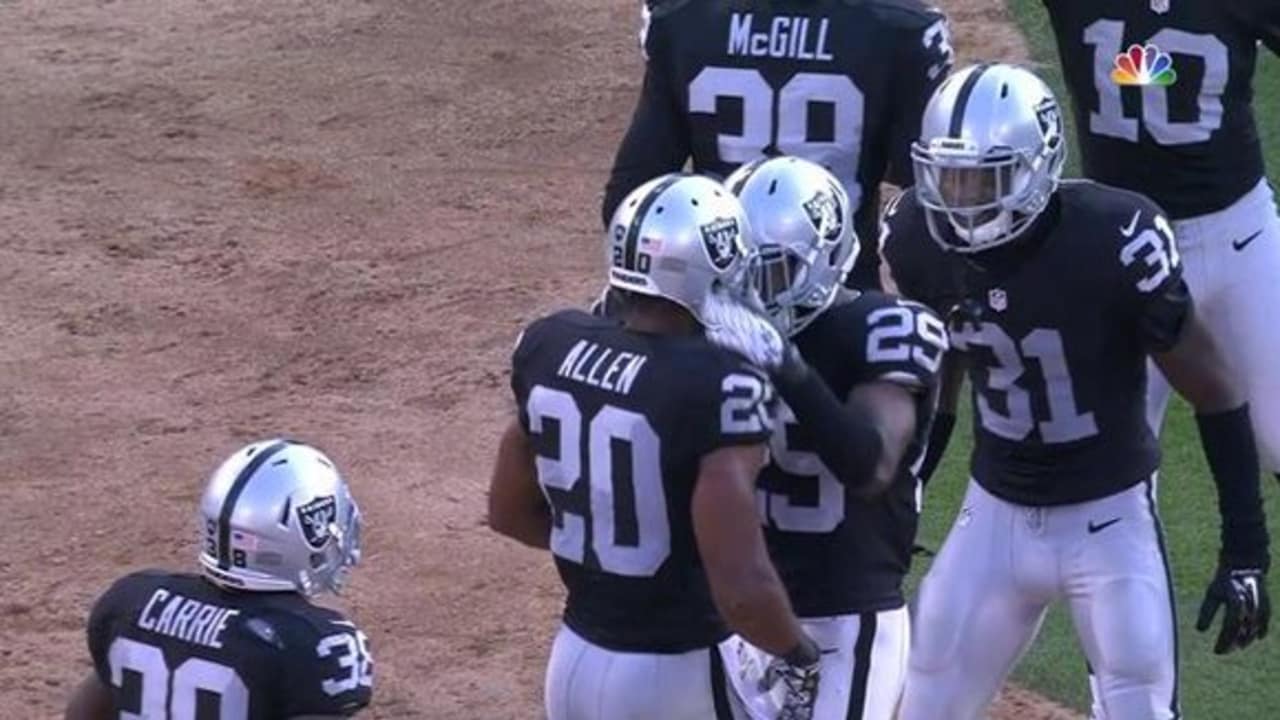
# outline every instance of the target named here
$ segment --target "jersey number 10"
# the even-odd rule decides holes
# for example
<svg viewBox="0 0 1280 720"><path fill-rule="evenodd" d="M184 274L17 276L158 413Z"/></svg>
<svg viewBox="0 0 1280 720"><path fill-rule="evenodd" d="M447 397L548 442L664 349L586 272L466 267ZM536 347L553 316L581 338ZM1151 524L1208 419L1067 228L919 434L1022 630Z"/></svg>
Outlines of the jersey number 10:
<svg viewBox="0 0 1280 720"><path fill-rule="evenodd" d="M1204 62L1203 78L1197 101L1199 112L1198 120L1182 122L1171 121L1169 110L1169 86L1151 85L1140 86L1142 101L1142 121L1151 137L1160 145L1182 145L1208 141L1214 132L1221 126L1223 111L1222 96L1228 80L1228 50L1220 40L1211 34L1197 34L1166 27L1147 41L1166 53L1197 57ZM1090 114L1090 132L1137 143L1139 137L1138 120L1124 115L1120 86L1111 80L1110 75L1116 56L1123 51L1124 22L1102 18L1084 29L1084 43L1094 47L1093 77L1099 100L1099 110Z"/></svg>

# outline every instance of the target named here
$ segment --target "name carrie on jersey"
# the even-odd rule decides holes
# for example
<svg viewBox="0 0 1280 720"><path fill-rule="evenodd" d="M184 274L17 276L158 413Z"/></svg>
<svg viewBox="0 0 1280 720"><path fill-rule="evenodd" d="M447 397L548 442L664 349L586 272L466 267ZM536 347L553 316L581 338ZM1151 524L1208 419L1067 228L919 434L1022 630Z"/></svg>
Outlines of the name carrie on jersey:
<svg viewBox="0 0 1280 720"><path fill-rule="evenodd" d="M767 28L757 30L754 26L754 13L733 13L730 19L727 54L749 57L789 58L803 60L833 61L835 57L829 52L827 42L830 22L828 18L812 18L804 16L774 16Z"/></svg>

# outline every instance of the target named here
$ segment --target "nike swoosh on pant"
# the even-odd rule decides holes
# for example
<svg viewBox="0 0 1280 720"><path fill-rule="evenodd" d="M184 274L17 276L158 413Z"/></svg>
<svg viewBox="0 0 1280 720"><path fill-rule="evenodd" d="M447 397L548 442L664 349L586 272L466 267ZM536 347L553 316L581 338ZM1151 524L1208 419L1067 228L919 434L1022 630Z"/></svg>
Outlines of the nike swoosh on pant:
<svg viewBox="0 0 1280 720"><path fill-rule="evenodd" d="M1241 251L1261 234L1262 230L1260 230L1242 240L1237 240L1232 242L1233 249L1237 251Z"/></svg>

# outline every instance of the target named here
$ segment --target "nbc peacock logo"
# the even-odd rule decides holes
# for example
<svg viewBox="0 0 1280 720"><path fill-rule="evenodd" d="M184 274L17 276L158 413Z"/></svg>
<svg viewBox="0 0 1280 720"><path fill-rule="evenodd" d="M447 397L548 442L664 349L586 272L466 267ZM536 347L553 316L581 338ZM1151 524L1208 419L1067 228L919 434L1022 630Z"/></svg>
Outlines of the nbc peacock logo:
<svg viewBox="0 0 1280 720"><path fill-rule="evenodd" d="M1176 81L1177 75L1172 65L1171 57L1153 44L1142 46L1134 44L1127 51L1116 56L1111 74L1112 81L1121 86L1144 86L1149 85L1166 86L1171 85Z"/></svg>

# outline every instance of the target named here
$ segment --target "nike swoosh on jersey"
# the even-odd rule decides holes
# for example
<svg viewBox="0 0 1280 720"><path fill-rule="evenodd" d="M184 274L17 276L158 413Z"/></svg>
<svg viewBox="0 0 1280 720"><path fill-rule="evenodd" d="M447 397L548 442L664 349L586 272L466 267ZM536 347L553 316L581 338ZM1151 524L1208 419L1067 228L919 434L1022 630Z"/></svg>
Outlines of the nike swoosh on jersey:
<svg viewBox="0 0 1280 720"><path fill-rule="evenodd" d="M1241 240L1232 241L1232 246L1234 250L1241 251L1261 234L1262 230L1260 230Z"/></svg>
<svg viewBox="0 0 1280 720"><path fill-rule="evenodd" d="M1123 518L1117 517L1099 524L1095 524L1092 520L1088 524L1088 532L1092 534L1099 532L1104 529L1119 522Z"/></svg>
<svg viewBox="0 0 1280 720"><path fill-rule="evenodd" d="M1135 213L1129 224L1121 227L1121 232L1123 236L1127 238L1132 236L1135 230L1142 211L1138 209Z"/></svg>

